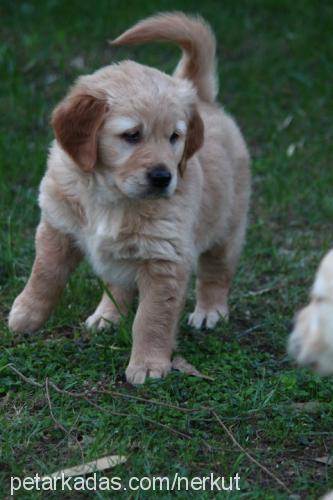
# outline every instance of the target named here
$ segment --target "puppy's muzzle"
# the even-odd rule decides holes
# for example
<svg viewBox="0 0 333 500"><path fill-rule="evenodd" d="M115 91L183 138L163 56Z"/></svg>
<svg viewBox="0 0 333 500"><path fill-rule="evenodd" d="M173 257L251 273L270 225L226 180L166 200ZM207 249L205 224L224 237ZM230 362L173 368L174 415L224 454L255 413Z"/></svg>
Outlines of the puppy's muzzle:
<svg viewBox="0 0 333 500"><path fill-rule="evenodd" d="M147 176L149 183L151 187L157 190L162 190L166 189L169 185L171 181L172 177L171 173L165 165L159 164L148 171Z"/></svg>

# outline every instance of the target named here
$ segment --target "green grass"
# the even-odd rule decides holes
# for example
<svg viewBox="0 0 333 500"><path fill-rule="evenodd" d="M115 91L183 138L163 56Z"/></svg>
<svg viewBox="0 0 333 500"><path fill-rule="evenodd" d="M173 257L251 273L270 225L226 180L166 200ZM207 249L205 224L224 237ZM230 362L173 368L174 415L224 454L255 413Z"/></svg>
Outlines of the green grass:
<svg viewBox="0 0 333 500"><path fill-rule="evenodd" d="M315 269L332 241L333 196L332 141L333 4L329 1L295 0L192 1L182 0L72 2L61 0L13 2L2 0L0 7L1 24L0 65L0 336L0 491L8 495L9 477L51 473L55 470L110 454L125 454L129 460L106 474L120 476L124 481L131 476L164 475L204 476L212 473L228 476L239 472L241 491L230 496L255 499L286 498L288 494L279 484L239 451L208 408L213 408L243 447L284 482L293 494L315 499L333 487L332 467L314 461L333 452L333 425L332 380L323 380L308 371L296 369L286 355L285 343L294 313L305 302ZM177 9L201 13L212 24L219 41L220 100L237 117L249 144L253 160L253 196L247 241L231 294L231 321L210 333L195 333L186 324L186 315L194 305L194 294L190 292L179 333L179 353L215 381L211 382L174 372L163 381L151 381L137 389L125 383L124 374L130 351L130 317L118 330L97 334L87 332L82 325L99 300L101 288L88 267L82 266L71 279L63 299L44 330L32 336L13 337L7 330L6 319L11 303L26 281L33 261L33 237L39 214L36 199L52 133L48 120L52 109L79 73L87 73L113 61L130 56L170 72L179 57L177 50L164 44L130 49L114 49L106 43L138 19L158 10ZM57 426L52 418L44 387L46 378L68 391L86 391L89 401L50 390L51 406L55 417L67 431ZM196 409L192 414L129 399L126 394ZM8 367L9 363L43 387L27 384ZM131 498L152 498L153 492L133 492ZM213 498L212 492L191 492L195 498ZM119 391L124 397L98 393L95 389ZM75 69L76 57L83 57L83 69ZM35 491L20 498L45 498ZM176 493L177 499L189 496L185 491ZM162 492L160 498L171 498L172 493ZM97 498L110 498L110 494L98 493Z"/></svg>

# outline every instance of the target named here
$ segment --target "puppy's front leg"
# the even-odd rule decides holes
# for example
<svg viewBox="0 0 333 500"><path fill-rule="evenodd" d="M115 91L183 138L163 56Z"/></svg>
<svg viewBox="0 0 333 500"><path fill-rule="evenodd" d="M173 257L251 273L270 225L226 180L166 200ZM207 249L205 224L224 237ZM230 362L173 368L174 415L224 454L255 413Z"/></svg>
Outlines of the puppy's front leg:
<svg viewBox="0 0 333 500"><path fill-rule="evenodd" d="M171 367L171 354L175 347L175 335L180 312L183 306L189 273L185 267L165 261L146 262L140 270L138 275L139 305L133 326L133 343L131 357L126 373L127 381L134 384L142 384L148 375L153 378L161 378L169 372Z"/></svg>
<svg viewBox="0 0 333 500"><path fill-rule="evenodd" d="M9 316L9 328L15 332L33 332L42 326L55 306L62 291L67 281L70 272L74 270L81 257L80 253L74 246L70 237L60 232L48 224L46 221L42 220L37 229L36 236L36 255L30 278L25 288L15 300Z"/></svg>

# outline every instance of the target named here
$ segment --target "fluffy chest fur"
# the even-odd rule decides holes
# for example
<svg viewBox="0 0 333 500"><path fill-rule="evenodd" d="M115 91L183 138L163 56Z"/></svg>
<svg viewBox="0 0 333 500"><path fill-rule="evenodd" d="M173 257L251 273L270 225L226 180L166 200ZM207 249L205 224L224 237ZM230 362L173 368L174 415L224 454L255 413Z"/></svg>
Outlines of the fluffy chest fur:
<svg viewBox="0 0 333 500"><path fill-rule="evenodd" d="M137 269L140 263L148 259L167 260L173 262L180 262L185 259L189 252L193 253L193 244L189 220L184 220L185 206L183 210L178 207L175 199L179 194L174 195L173 199L137 200L132 201L119 198L117 191L105 186L105 181L99 174L88 176L83 174L68 161L55 145L49 159L49 169L42 182L40 189L39 203L44 217L56 228L65 233L70 234L89 261L95 271L102 279L119 285L128 286L135 281Z"/></svg>
<svg viewBox="0 0 333 500"><path fill-rule="evenodd" d="M79 245L87 256L96 273L104 279L120 285L129 285L134 283L138 264L144 260L151 259L159 259L177 262L181 260L182 247L175 223L167 218L161 219L149 219L145 213L135 213L133 207L120 205L111 207L96 207L87 217L87 223L81 229L78 239Z"/></svg>

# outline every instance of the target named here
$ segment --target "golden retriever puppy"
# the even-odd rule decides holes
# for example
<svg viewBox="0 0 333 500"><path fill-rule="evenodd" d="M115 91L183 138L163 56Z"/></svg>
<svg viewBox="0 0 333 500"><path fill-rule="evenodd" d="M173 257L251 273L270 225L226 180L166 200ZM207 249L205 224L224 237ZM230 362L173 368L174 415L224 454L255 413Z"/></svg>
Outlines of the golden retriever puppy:
<svg viewBox="0 0 333 500"><path fill-rule="evenodd" d="M319 266L311 294L311 302L298 313L294 329L289 339L289 351L292 356L296 358L297 362L302 365L308 365L323 375L328 375L333 374L333 249L324 258Z"/></svg>
<svg viewBox="0 0 333 500"><path fill-rule="evenodd" d="M244 238L250 191L249 157L245 143L235 121L216 103L217 85L214 36L208 25L200 18L173 13L160 15L143 20L116 40L114 44L132 44L157 40L177 43L183 50L182 58L172 76L129 60L105 67L90 75L80 77L65 98L55 109L52 117L55 139L50 150L47 170L40 187L41 221L36 233L36 257L30 278L23 292L16 298L9 316L9 327L15 332L32 332L43 325L54 307L71 271L75 268L82 256L86 256L98 276L106 282L118 308L105 293L96 311L86 320L87 327L99 329L119 320L119 311L124 313L138 289L139 304L133 326L133 346L126 374L128 382L143 383L147 376L158 378L167 374L170 369L178 320L183 306L191 270L197 269L197 304L188 321L195 328L213 328L220 318L228 315L227 299L229 288Z"/></svg>

